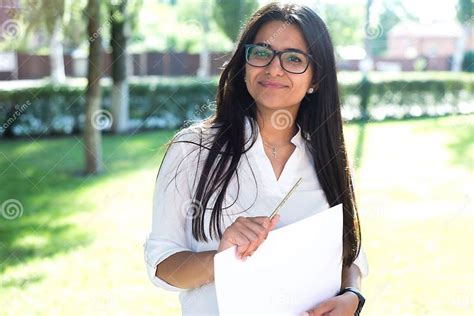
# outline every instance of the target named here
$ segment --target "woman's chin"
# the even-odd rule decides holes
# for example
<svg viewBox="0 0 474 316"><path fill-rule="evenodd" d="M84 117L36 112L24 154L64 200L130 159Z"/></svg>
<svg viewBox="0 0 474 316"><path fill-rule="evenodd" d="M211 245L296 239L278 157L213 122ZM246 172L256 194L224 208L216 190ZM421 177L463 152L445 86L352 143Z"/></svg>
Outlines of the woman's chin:
<svg viewBox="0 0 474 316"><path fill-rule="evenodd" d="M280 98L266 98L263 100L258 100L257 105L266 109L278 110L279 109L287 109L290 107L288 102L282 102L282 99Z"/></svg>

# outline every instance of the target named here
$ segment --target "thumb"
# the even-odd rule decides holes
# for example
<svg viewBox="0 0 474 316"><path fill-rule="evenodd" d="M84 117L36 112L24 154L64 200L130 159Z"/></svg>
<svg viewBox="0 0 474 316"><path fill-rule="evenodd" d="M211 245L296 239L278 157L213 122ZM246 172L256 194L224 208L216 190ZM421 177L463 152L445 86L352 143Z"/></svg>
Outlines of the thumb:
<svg viewBox="0 0 474 316"><path fill-rule="evenodd" d="M273 230L275 226L276 226L279 221L280 217L280 214L278 214L274 216L271 221L271 226L270 230Z"/></svg>
<svg viewBox="0 0 474 316"><path fill-rule="evenodd" d="M331 302L325 301L323 301L312 309L310 315L319 316L319 315L323 315L333 310L333 306Z"/></svg>

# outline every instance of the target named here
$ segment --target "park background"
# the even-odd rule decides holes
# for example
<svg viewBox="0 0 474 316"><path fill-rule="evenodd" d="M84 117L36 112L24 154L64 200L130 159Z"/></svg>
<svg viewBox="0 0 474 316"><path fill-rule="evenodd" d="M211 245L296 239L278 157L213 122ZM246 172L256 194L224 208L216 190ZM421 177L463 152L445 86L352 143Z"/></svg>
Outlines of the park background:
<svg viewBox="0 0 474 316"><path fill-rule="evenodd" d="M142 247L150 228L152 195L155 178L164 153L164 144L179 129L212 114L219 70L231 52L240 27L248 14L269 1L245 0L77 0L13 0L0 3L0 315L180 315L177 294L154 287L147 278ZM474 311L474 218L473 214L474 154L474 40L472 34L472 0L420 1L396 0L298 0L316 10L327 23L335 45L344 107L345 131L350 158L355 168L355 183L360 212L363 244L368 257L370 273L361 286L367 301L363 315L472 315Z"/></svg>

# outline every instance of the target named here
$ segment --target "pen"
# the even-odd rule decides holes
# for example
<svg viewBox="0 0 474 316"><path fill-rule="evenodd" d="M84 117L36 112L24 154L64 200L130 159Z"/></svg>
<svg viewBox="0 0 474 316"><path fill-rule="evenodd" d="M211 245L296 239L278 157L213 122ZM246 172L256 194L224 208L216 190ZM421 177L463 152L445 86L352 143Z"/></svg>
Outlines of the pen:
<svg viewBox="0 0 474 316"><path fill-rule="evenodd" d="M299 179L286 195L283 199L278 205L270 216L270 220L272 220L275 215L278 214L279 210L284 204L288 199L292 193L296 190L297 187L300 183L302 181L302 177L299 178Z"/></svg>

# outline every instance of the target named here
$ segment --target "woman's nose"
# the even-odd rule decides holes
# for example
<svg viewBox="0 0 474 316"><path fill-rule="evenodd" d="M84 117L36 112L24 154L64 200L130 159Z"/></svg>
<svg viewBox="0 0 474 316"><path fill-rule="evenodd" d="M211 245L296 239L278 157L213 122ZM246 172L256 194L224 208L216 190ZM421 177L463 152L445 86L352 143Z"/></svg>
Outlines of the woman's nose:
<svg viewBox="0 0 474 316"><path fill-rule="evenodd" d="M279 76L283 75L284 71L284 70L281 66L279 55L276 55L270 64L266 66L266 72L268 73L272 76Z"/></svg>

